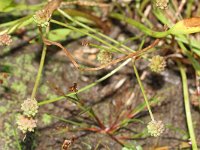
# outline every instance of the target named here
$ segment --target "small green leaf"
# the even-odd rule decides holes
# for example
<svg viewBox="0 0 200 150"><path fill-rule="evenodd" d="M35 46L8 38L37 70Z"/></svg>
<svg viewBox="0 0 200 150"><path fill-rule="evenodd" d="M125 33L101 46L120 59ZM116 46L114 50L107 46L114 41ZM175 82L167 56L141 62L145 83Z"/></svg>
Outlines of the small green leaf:
<svg viewBox="0 0 200 150"><path fill-rule="evenodd" d="M49 40L56 41L60 41L65 40L67 36L71 33L71 30L69 29L63 28L58 29L52 30L50 31L48 36Z"/></svg>
<svg viewBox="0 0 200 150"><path fill-rule="evenodd" d="M52 117L51 116L47 114L43 114L42 117L42 121L45 125L49 125L52 121Z"/></svg>

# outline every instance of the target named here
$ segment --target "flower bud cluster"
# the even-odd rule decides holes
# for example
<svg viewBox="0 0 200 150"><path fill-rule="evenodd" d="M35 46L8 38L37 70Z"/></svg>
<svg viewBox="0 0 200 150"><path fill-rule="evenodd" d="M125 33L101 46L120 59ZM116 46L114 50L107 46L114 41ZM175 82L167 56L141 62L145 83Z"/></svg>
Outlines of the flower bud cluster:
<svg viewBox="0 0 200 150"><path fill-rule="evenodd" d="M33 132L35 127L37 126L37 120L34 119L34 118L38 111L38 104L36 100L37 99L28 99L24 101L21 105L21 110L23 111L23 115L19 115L17 119L17 124L19 129L24 133L29 132Z"/></svg>
<svg viewBox="0 0 200 150"><path fill-rule="evenodd" d="M31 117L28 117L23 115L19 115L17 119L17 124L19 129L24 133L29 132L33 132L35 127L38 125L36 125L37 121Z"/></svg>
<svg viewBox="0 0 200 150"><path fill-rule="evenodd" d="M168 6L169 0L155 0L155 6L161 9L166 9Z"/></svg>
<svg viewBox="0 0 200 150"><path fill-rule="evenodd" d="M7 45L7 46L11 44L12 41L11 36L5 33L5 34L0 35L0 46Z"/></svg>
<svg viewBox="0 0 200 150"><path fill-rule="evenodd" d="M49 26L49 21L51 17L51 14L46 10L42 9L42 10L37 11L33 17L33 20L36 22L38 26L45 27Z"/></svg>
<svg viewBox="0 0 200 150"><path fill-rule="evenodd" d="M158 56L154 56L151 60L149 67L150 67L151 71L158 73L162 72L165 68L166 66L166 62L164 58L164 57L157 55Z"/></svg>
<svg viewBox="0 0 200 150"><path fill-rule="evenodd" d="M112 61L112 53L109 52L105 50L101 50L97 55L97 60L102 64L106 64Z"/></svg>
<svg viewBox="0 0 200 150"><path fill-rule="evenodd" d="M149 132L151 136L157 137L161 135L164 131L165 128L163 122L162 121L158 121L152 120L152 121L148 123L147 127L148 131L148 134Z"/></svg>

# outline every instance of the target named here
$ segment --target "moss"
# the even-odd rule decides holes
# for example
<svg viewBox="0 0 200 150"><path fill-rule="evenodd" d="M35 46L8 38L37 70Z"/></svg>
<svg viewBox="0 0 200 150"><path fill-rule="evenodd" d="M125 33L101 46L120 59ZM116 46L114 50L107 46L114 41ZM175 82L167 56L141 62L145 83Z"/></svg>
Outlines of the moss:
<svg viewBox="0 0 200 150"><path fill-rule="evenodd" d="M15 82L12 84L11 89L15 90L18 94L18 95L25 96L27 92L27 86L22 82L18 81L16 82Z"/></svg>
<svg viewBox="0 0 200 150"><path fill-rule="evenodd" d="M52 121L52 117L51 116L47 114L43 114L42 117L42 121L45 125L49 125Z"/></svg>

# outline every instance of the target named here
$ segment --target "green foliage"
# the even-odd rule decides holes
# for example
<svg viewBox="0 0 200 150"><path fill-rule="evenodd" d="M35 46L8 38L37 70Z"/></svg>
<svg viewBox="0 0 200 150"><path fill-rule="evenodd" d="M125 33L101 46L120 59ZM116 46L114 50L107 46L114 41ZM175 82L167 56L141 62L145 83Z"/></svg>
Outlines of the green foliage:
<svg viewBox="0 0 200 150"><path fill-rule="evenodd" d="M71 30L69 29L64 28L60 28L60 29L51 30L48 35L49 40L56 41L62 41L66 39L67 37L71 32Z"/></svg>
<svg viewBox="0 0 200 150"><path fill-rule="evenodd" d="M3 150L7 150L14 149L17 147L17 141L13 141L13 139L15 136L14 129L15 131L13 124L11 124L7 122L6 121L3 125L3 130L0 131L0 134L1 142L3 142L2 146L1 144L1 148L3 148Z"/></svg>
<svg viewBox="0 0 200 150"><path fill-rule="evenodd" d="M0 12L2 12L9 8L12 4L13 4L14 0L1 0L0 3Z"/></svg>
<svg viewBox="0 0 200 150"><path fill-rule="evenodd" d="M136 141L132 141L134 142L124 145L126 146L121 149L123 150L143 150L143 148L139 145L138 145Z"/></svg>
<svg viewBox="0 0 200 150"><path fill-rule="evenodd" d="M94 10L99 15L101 10L92 3L89 11L70 11L62 9L62 7L58 7L56 12L46 16L43 12L50 12L51 7L56 5L47 5L41 8L44 4L43 3L31 6L27 6L22 3L15 3L14 0L0 1L0 12L5 12L16 19L0 24L0 35L6 33L15 35L15 42L20 35L25 39L28 34L25 33L30 30L33 36L33 40L38 42L43 48L38 72L36 77L36 59L41 55L36 55L35 51L24 54L21 51L12 59L3 58L1 62L1 72L10 72L10 77L2 84L1 91L10 92L4 95L11 95L10 99L19 103L26 97L30 97L30 90L32 90L31 98L39 97L39 104L41 108L44 105L56 102L65 99L75 106L78 114L69 118L62 116L56 117L56 115L41 114L41 120L44 125L48 125L52 123L53 118L73 126L72 131L83 129L99 133L103 133L116 140L122 129L126 128L131 130L129 124L140 124L145 125L145 122L140 118L136 119L135 116L140 114L144 110L148 109L151 119L155 120L151 110L151 106L159 103L159 98L149 98L145 86L143 86L141 78L134 63L133 67L144 98L145 102L139 103L135 106L130 108L124 106L123 110L119 110L119 115L115 122L109 120L107 110L98 114L94 106L81 100L81 93L86 91L90 92L91 88L104 81L126 66L131 60L135 62L139 59L148 58L150 53L154 56L157 49L158 44L149 44L156 38L162 40L172 48L182 49L173 53L175 54L179 53L182 57L187 60L187 65L191 63L197 75L200 75L200 66L198 58L200 55L200 45L198 41L194 39L190 39L183 34L195 33L200 31L199 18L183 19L174 24L167 16L164 11L157 8L153 8L153 12L156 19L152 21L144 13L144 9L149 1L142 1L132 2L134 7L128 5L129 3L124 2L121 4L115 2L111 3L113 5L112 12L106 16L122 22L122 26L128 24L138 29L137 33L141 35L131 35L130 39L135 38L136 42L131 40L131 44L135 49L130 48L130 41L125 38L127 45L101 32L101 28L107 32L103 27L105 22L101 20L95 20L100 17L92 17ZM98 70L118 63L124 61L124 62L115 68L110 67L107 71L108 73L99 79L85 86L73 91L65 93L61 91L59 95L54 94L46 83L46 77L41 86L40 83L42 78L50 75L54 77L61 67L48 59L46 63L52 63L52 69L44 68L44 63L49 45L56 46L60 45L68 39L78 40L82 36L88 36L95 41L88 42L87 46L96 48L100 50L105 50L114 55L113 60L107 52L107 58L104 64L98 68L99 64L87 62L89 57L82 57L86 61L77 68L82 71L89 69ZM11 142L14 135L17 139L17 134L12 128L14 125L5 121L4 126L5 132L0 132L0 137L5 140L5 150L14 145L20 149L20 145L18 141L14 143ZM132 140L130 144L124 144L123 150L142 150L142 146ZM145 128L137 133L130 133L131 138L139 138L149 136ZM0 106L0 113L4 115L11 109L13 104L8 103L6 106ZM13 52L12 48L15 43L10 47L6 48L1 52L8 54ZM187 16L190 16L192 11L191 7L192 1L187 7ZM160 23L168 26L168 30L161 29L162 31L156 28L161 26ZM73 61L82 62L82 60L73 59L73 55L69 53L68 56L73 63ZM191 134L193 147L197 147L195 141L194 133ZM16 105L17 110L14 109L10 112L14 114L20 110L20 105ZM161 5L155 6L163 9L167 8L168 3ZM108 27L113 31L114 23L104 16L111 23ZM191 119L188 123L190 132L193 131ZM187 94L186 78L184 82L184 94ZM133 8L137 8L134 18L131 12ZM37 24L44 24L46 29L42 29ZM97 68L92 68L86 67L87 63ZM78 1L77 5L85 5L82 1ZM186 98L187 102L187 109L189 105L187 96ZM85 121L85 118L89 118L89 121ZM92 149L89 143L88 149ZM124 16L128 13L130 17ZM38 144L33 143L32 147ZM103 115L108 116L103 119ZM1 101L5 102L4 97ZM143 45L147 47L142 49ZM63 76L63 85L65 80ZM155 26L155 22L159 25ZM148 39L146 43L144 39ZM68 75L68 71L64 72ZM35 139L31 139L34 143ZM77 2L73 1L74 5ZM188 111L186 114L188 118ZM43 18L45 16L48 18ZM38 52L38 47L36 50Z"/></svg>
<svg viewBox="0 0 200 150"><path fill-rule="evenodd" d="M49 125L52 121L52 117L51 116L47 114L43 114L42 117L42 121L45 125Z"/></svg>

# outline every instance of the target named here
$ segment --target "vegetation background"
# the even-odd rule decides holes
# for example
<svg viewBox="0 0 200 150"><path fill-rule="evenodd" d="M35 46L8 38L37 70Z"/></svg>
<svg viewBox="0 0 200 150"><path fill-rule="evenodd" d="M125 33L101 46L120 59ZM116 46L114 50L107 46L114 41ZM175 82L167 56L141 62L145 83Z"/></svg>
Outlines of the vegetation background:
<svg viewBox="0 0 200 150"><path fill-rule="evenodd" d="M66 150L70 149L77 150L154 150L197 149L200 144L200 58L200 34L196 30L200 31L200 23L189 20L190 25L187 29L180 27L170 30L174 24L183 19L200 16L200 4L198 0L100 0L96 1L64 0L57 8L52 8L53 5L47 5L47 1L37 0L0 0L0 87L0 150L14 150L19 149L34 150ZM34 98L38 101L39 109L34 119L37 119L37 126L33 132L22 133L17 126L17 115L22 114L21 105L27 98ZM156 137L151 136L147 128L148 124L154 119L164 124L165 130ZM155 73L151 66L153 58L159 55L165 60L164 64L158 63L159 71ZM3 43L3 37L4 33L10 35L12 42L7 39L7 43ZM39 15L39 21L36 14L40 10L48 10L43 16ZM38 76L38 68L42 69L41 76ZM196 31L188 31L188 28L193 30L194 26ZM45 61L40 59L45 57Z"/></svg>

